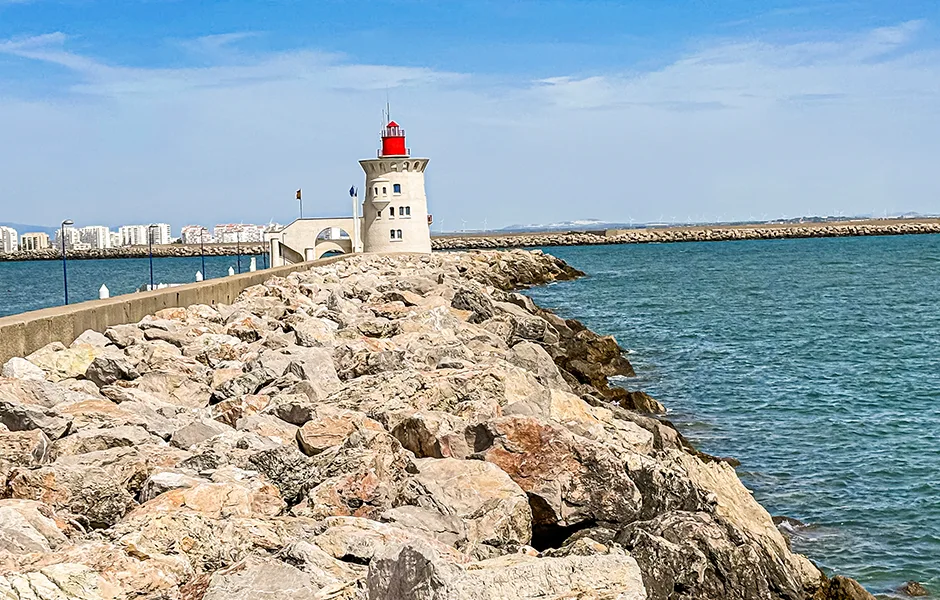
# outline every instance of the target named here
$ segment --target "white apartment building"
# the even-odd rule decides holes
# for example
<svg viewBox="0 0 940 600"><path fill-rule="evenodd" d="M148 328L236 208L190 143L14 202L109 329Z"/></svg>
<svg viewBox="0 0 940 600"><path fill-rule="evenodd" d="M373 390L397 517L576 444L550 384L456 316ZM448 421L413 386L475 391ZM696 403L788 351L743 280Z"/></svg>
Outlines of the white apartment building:
<svg viewBox="0 0 940 600"><path fill-rule="evenodd" d="M15 252L18 250L19 246L18 242L19 238L17 231L10 227L4 226L0 226L0 252L6 253Z"/></svg>
<svg viewBox="0 0 940 600"><path fill-rule="evenodd" d="M24 233L20 239L20 247L22 251L36 251L50 248L50 239L48 234L40 232L32 232L28 233Z"/></svg>
<svg viewBox="0 0 940 600"><path fill-rule="evenodd" d="M64 235L65 245L66 249L72 249L81 246L81 240L79 231L75 228L71 226L66 226L56 230L55 239L55 247L61 250L63 243L63 233Z"/></svg>
<svg viewBox="0 0 940 600"><path fill-rule="evenodd" d="M119 231L122 246L132 246L145 245L148 243L147 236L147 225L127 225L119 227Z"/></svg>
<svg viewBox="0 0 940 600"><path fill-rule="evenodd" d="M250 243L255 242L259 243L264 241L264 237L265 227L251 224L219 224L214 227L214 237L216 242L223 243Z"/></svg>
<svg viewBox="0 0 940 600"><path fill-rule="evenodd" d="M116 248L122 246L122 242L121 233L112 231L110 234L110 244L112 248Z"/></svg>
<svg viewBox="0 0 940 600"><path fill-rule="evenodd" d="M165 245L170 244L173 242L170 225L165 223L158 223L153 225L153 244L158 245Z"/></svg>
<svg viewBox="0 0 940 600"><path fill-rule="evenodd" d="M119 230L122 246L148 245L148 228L153 227L152 240L153 245L164 245L172 243L171 230L170 225L165 223L160 223L151 225L129 225L120 227Z"/></svg>
<svg viewBox="0 0 940 600"><path fill-rule="evenodd" d="M88 245L93 249L106 249L112 247L111 240L111 233L109 228L105 226L89 226L78 229L81 242Z"/></svg>
<svg viewBox="0 0 940 600"><path fill-rule="evenodd" d="M190 244L211 243L213 239L209 232L208 228L198 225L186 225L181 230L181 239L183 244Z"/></svg>

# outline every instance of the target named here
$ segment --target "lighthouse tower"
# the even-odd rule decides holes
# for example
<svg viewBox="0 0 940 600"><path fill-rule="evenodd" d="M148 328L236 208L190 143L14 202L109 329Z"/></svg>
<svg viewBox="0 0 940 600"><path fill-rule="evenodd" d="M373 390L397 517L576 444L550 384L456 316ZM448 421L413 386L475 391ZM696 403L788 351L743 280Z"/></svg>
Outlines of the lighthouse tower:
<svg viewBox="0 0 940 600"><path fill-rule="evenodd" d="M381 146L377 158L359 160L366 177L362 210L362 239L364 252L404 252L431 253L430 230L424 179L424 174L429 158L412 158L405 142L405 131L394 121L390 121L383 130L381 136Z"/></svg>

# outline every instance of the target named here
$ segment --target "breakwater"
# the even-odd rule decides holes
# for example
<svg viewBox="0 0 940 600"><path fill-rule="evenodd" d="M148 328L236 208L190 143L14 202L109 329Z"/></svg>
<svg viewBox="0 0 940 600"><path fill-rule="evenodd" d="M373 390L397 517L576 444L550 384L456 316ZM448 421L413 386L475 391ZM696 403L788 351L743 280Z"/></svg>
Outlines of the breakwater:
<svg viewBox="0 0 940 600"><path fill-rule="evenodd" d="M670 600L681 598L822 600L872 598L849 578L828 578L790 546L727 463L695 451L671 424L654 416L660 405L644 394L611 387L606 379L634 373L617 342L540 308L516 289L580 276L564 262L536 251L354 257L268 280L244 290L232 303L159 310L137 322L84 333L68 346L54 343L5 364L0 382L0 469L5 499L0 500L0 588L16 599L179 598L211 599L244 596L387 600L583 598Z"/></svg>
<svg viewBox="0 0 940 600"><path fill-rule="evenodd" d="M572 232L555 232L487 235L483 234L464 235L454 234L432 238L432 248L439 250L488 249L524 247L576 246L585 245L690 242L811 238L923 234L940 233L940 219L919 219L915 220L878 220L854 222L717 226L676 227Z"/></svg>
<svg viewBox="0 0 940 600"><path fill-rule="evenodd" d="M208 244L203 247L199 245L173 244L152 246L153 257L198 257L202 255L209 256L261 255L267 251L266 243L246 243L241 245L235 244ZM111 259L118 258L148 258L151 250L146 246L128 246L124 247L103 249L67 250L67 258L71 260ZM9 253L0 253L0 261L62 260L61 250L54 248L34 251L20 251Z"/></svg>

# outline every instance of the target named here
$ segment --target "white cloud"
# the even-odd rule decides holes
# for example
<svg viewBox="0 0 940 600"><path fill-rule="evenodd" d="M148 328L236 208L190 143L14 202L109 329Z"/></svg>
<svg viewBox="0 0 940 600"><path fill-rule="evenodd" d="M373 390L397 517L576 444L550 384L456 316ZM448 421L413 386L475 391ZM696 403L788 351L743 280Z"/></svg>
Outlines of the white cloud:
<svg viewBox="0 0 940 600"><path fill-rule="evenodd" d="M0 42L0 53L67 67L78 80L52 99L0 98L0 129L12 143L0 144L0 220L50 223L62 218L110 223L167 219L178 225L188 222L287 220L296 214L292 191L304 187L307 210L336 215L348 210L344 191L362 178L356 160L373 155L387 88L391 94L393 115L407 127L413 151L433 158L428 171L429 198L436 216L448 226L532 222L585 218L653 220L673 218L909 210L940 212L933 159L940 149L940 57L935 51L911 50L926 23L914 22L825 41L718 41L655 72L595 75L561 74L550 79L510 81L495 75L448 73L425 68L356 64L341 55L307 50L252 56L236 51L245 34L204 38L189 45L209 53L234 50L216 65L199 68L133 68L103 63L69 51L62 33Z"/></svg>

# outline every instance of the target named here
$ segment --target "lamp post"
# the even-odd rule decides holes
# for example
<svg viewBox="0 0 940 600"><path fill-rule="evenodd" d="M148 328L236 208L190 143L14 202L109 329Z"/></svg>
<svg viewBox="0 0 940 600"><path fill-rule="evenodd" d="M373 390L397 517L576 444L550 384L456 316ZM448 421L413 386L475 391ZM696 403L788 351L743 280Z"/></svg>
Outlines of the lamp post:
<svg viewBox="0 0 940 600"><path fill-rule="evenodd" d="M201 255L202 273L204 278L206 276L205 259L204 247L205 237L205 231L200 231L200 241Z"/></svg>
<svg viewBox="0 0 940 600"><path fill-rule="evenodd" d="M150 291L154 290L154 280L153 257L153 253L152 249L153 243L153 230L157 227L154 223L148 226L148 245L149 255L150 277Z"/></svg>
<svg viewBox="0 0 940 600"><path fill-rule="evenodd" d="M71 226L75 223L72 220L68 219L62 222L60 234L62 251L63 269L64 295L65 305L69 305L68 291L67 268L66 248L65 231L65 226Z"/></svg>
<svg viewBox="0 0 940 600"><path fill-rule="evenodd" d="M241 272L240 255L240 237L237 233L236 235L236 239L237 259L238 273L240 274Z"/></svg>

